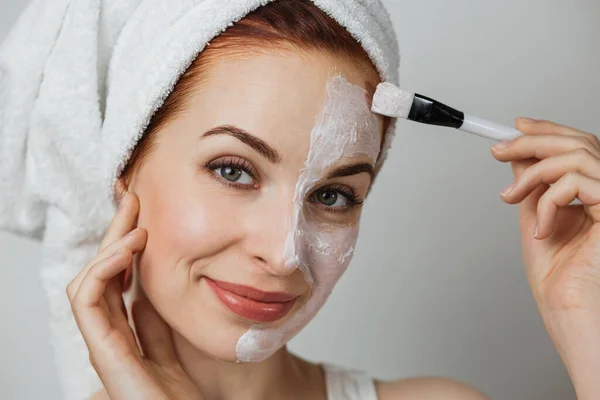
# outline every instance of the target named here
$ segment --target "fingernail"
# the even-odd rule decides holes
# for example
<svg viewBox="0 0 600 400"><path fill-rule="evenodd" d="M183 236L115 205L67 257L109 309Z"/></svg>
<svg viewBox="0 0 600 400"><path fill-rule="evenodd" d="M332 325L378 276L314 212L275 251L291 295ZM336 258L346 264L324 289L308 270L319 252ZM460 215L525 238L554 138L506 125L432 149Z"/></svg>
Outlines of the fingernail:
<svg viewBox="0 0 600 400"><path fill-rule="evenodd" d="M538 234L538 222L536 219L536 222L534 230L534 235L533 233L534 238L538 239L537 238Z"/></svg>
<svg viewBox="0 0 600 400"><path fill-rule="evenodd" d="M507 195L514 189L515 183L512 183L506 187L502 190L500 194L501 196L505 196Z"/></svg>
<svg viewBox="0 0 600 400"><path fill-rule="evenodd" d="M525 117L522 117L518 118L521 122L530 124L531 123L535 123L536 121L536 120L531 118Z"/></svg>
<svg viewBox="0 0 600 400"><path fill-rule="evenodd" d="M492 146L491 148L493 151L497 151L505 149L509 147L512 142L512 140L504 140Z"/></svg>

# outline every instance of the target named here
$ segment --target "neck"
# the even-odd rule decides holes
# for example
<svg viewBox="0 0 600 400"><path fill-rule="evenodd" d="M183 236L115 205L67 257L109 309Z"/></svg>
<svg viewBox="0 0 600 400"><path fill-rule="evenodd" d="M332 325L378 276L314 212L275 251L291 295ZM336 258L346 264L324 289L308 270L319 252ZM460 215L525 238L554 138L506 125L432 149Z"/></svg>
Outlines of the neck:
<svg viewBox="0 0 600 400"><path fill-rule="evenodd" d="M229 363L213 359L198 350L173 330L173 337L176 351L182 366L200 390L206 400L253 399L262 399L266 400L304 398L325 399L325 385L323 373L320 367L305 361L292 354L284 347L266 360L258 363Z"/></svg>

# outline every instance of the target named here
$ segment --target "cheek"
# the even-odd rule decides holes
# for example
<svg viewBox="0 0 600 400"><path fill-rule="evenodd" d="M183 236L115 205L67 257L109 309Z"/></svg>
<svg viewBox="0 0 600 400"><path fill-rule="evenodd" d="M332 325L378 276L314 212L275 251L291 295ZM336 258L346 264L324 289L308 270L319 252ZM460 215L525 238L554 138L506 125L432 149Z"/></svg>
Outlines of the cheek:
<svg viewBox="0 0 600 400"><path fill-rule="evenodd" d="M227 229L227 220L221 213L222 205L220 205L217 196L212 196L208 193L199 194L192 183L173 185L150 185L151 189L139 194L141 207L138 225L148 230L148 241L144 251L139 258L138 269L142 285L148 294L176 290L184 294L186 285L191 284L189 270L193 265L200 264L205 259L225 248L232 239L231 230Z"/></svg>
<svg viewBox="0 0 600 400"><path fill-rule="evenodd" d="M322 291L323 293L328 294L335 285L346 270L352 258L358 234L358 225L349 227L332 229L328 231L316 226L305 226L301 232L299 249L301 254L300 259L301 263L306 266L309 273L311 282L309 282L313 287L315 293Z"/></svg>

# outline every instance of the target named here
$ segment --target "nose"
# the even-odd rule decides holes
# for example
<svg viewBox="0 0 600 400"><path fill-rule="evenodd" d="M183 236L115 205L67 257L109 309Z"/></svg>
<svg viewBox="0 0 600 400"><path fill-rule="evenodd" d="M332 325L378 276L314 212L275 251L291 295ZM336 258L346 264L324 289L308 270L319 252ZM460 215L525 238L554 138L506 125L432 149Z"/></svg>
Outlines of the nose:
<svg viewBox="0 0 600 400"><path fill-rule="evenodd" d="M273 188L260 196L244 219L245 245L245 250L255 264L270 275L279 276L288 276L296 270L296 265L286 264L285 248L288 238L295 226L294 192L295 188L281 189L277 190Z"/></svg>

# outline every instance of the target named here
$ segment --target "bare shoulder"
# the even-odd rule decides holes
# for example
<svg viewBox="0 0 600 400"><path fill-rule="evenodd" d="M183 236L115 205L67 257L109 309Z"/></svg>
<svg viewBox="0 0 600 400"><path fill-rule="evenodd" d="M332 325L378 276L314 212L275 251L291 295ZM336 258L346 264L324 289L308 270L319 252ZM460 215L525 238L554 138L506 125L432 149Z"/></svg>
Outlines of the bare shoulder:
<svg viewBox="0 0 600 400"><path fill-rule="evenodd" d="M380 400L412 399L433 400L439 399L450 400L491 400L485 394L465 384L455 380L447 378L433 377L417 377L385 382L381 381L376 381L375 383L378 394Z"/></svg>

